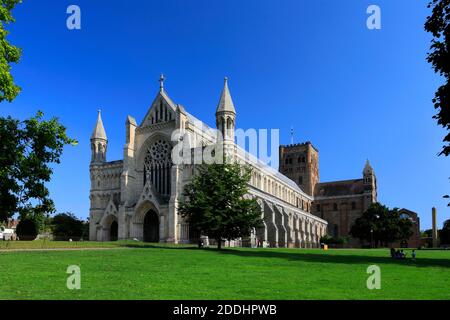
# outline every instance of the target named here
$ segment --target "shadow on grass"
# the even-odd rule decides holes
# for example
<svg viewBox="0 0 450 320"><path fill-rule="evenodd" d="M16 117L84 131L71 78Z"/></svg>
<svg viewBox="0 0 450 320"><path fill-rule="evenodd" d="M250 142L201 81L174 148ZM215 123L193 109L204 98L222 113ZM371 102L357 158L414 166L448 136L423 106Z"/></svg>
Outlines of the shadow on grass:
<svg viewBox="0 0 450 320"><path fill-rule="evenodd" d="M296 250L292 248L292 252L280 251L274 251L277 249L249 249L243 250L227 248L220 250L213 248L205 248L199 249L195 246L188 246L184 247L176 246L166 246L155 243L142 245L134 244L129 244L125 247L138 248L148 248L174 250L184 250L207 251L218 254L229 255L233 255L246 258L267 258L284 259L292 261L301 261L315 263L363 264L391 264L415 267L441 267L450 268L450 259L435 258L420 258L420 251L417 252L418 258L414 261L410 258L403 260L393 259L388 255L390 254L387 248L385 252L386 256L376 256L362 255L358 254L358 250L354 250L354 254L334 254L330 251L326 252L317 250L317 253L306 252L300 249ZM382 250L379 254L383 254Z"/></svg>
<svg viewBox="0 0 450 320"><path fill-rule="evenodd" d="M145 244L126 244L122 245L125 247L132 248L143 248L164 249L185 250L190 250L195 249L200 250L194 245L187 245L183 246L177 245L162 245L157 243L151 244L153 243L147 243ZM212 250L217 251L217 250L210 248L208 248L204 250Z"/></svg>
<svg viewBox="0 0 450 320"><path fill-rule="evenodd" d="M359 255L355 249L355 254L343 255L337 255L330 252L318 251L315 253L306 253L301 250L290 252L280 252L268 250L245 251L230 249L220 251L215 251L223 254L234 255L242 257L276 258L294 261L300 261L316 263L329 263L352 264L392 264L417 267L441 267L450 268L450 259L442 259L420 258L420 252L419 254L419 258L414 261L410 258L405 260L394 259L389 256L389 250L386 250L386 257L378 256L371 256Z"/></svg>

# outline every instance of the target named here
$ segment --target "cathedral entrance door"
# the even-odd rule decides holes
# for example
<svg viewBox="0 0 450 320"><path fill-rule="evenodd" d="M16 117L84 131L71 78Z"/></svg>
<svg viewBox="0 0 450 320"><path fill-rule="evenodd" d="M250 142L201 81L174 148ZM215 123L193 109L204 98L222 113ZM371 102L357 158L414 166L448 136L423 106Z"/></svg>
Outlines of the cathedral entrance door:
<svg viewBox="0 0 450 320"><path fill-rule="evenodd" d="M111 224L110 229L110 241L117 241L118 239L118 225L117 221L113 221Z"/></svg>
<svg viewBox="0 0 450 320"><path fill-rule="evenodd" d="M152 210L149 210L145 216L144 221L143 232L144 230L144 242L159 242L159 221L158 216L156 212Z"/></svg>

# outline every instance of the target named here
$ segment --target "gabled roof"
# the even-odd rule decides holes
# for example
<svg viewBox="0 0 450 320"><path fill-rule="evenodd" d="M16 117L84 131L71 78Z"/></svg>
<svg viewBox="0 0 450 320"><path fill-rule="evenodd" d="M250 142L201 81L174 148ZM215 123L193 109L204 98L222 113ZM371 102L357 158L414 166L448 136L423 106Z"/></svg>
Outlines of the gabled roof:
<svg viewBox="0 0 450 320"><path fill-rule="evenodd" d="M354 179L352 180L348 180L327 182L321 183L316 184L314 192L314 197L324 197L343 196L363 194L364 192L364 186L363 179Z"/></svg>
<svg viewBox="0 0 450 320"><path fill-rule="evenodd" d="M171 109L175 112L176 110L176 105L168 95L162 87L153 101L150 107L145 116L140 124L142 127L149 116L149 115L152 109L156 102L160 99L164 100Z"/></svg>
<svg viewBox="0 0 450 320"><path fill-rule="evenodd" d="M259 168L263 170L277 178L281 181L285 183L294 190L302 194L307 195L295 182L272 167L266 163L236 144L236 150L239 156L247 160L254 165ZM197 128L209 136L215 141L215 135L211 135L212 132L216 130L211 128L202 121L198 119L191 114L186 112L189 122Z"/></svg>

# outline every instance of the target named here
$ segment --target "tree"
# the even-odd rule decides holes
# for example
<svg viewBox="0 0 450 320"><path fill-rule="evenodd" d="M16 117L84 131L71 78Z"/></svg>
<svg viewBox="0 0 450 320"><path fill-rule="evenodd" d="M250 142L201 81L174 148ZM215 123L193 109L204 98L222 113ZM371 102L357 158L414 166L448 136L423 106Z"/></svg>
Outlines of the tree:
<svg viewBox="0 0 450 320"><path fill-rule="evenodd" d="M412 223L410 219L401 215L398 209L389 210L389 208L379 203L374 203L365 211L361 217L357 218L351 228L350 233L352 236L364 241L370 242L376 246L381 245L386 245L389 243L408 239L412 234Z"/></svg>
<svg viewBox="0 0 450 320"><path fill-rule="evenodd" d="M62 213L58 214L53 217L51 222L52 230L53 235L57 238L66 240L70 238L80 238L83 236L84 228L84 222L78 219L74 214L68 212L66 213Z"/></svg>
<svg viewBox="0 0 450 320"><path fill-rule="evenodd" d="M450 219L444 222L443 228L439 231L440 243L443 244L450 244Z"/></svg>
<svg viewBox="0 0 450 320"><path fill-rule="evenodd" d="M243 167L238 164L225 163L219 164L202 165L198 167L198 173L185 188L184 193L184 200L180 205L180 212L182 216L186 218L191 227L203 234L217 241L218 249L221 250L221 241L224 239L231 240L240 237L248 237L253 229L261 227L262 222L261 217L261 210L256 200L243 197L248 193L248 185L251 175L251 169L247 167Z"/></svg>
<svg viewBox="0 0 450 320"><path fill-rule="evenodd" d="M11 72L11 63L15 63L19 62L21 55L21 49L9 43L6 38L9 32L5 30L5 24L15 22L11 12L18 3L21 3L21 0L0 0L0 102L6 100L10 102L13 101L20 91L20 87L15 84Z"/></svg>
<svg viewBox="0 0 450 320"><path fill-rule="evenodd" d="M329 235L324 235L324 236L320 238L320 242L329 245L342 245L347 244L349 239L346 237L333 237Z"/></svg>
<svg viewBox="0 0 450 320"><path fill-rule="evenodd" d="M39 232L37 223L32 219L28 218L21 220L17 226L16 231L16 233L20 240L34 240L38 234L38 232Z"/></svg>
<svg viewBox="0 0 450 320"><path fill-rule="evenodd" d="M9 117L0 119L0 220L4 221L18 212L20 219L32 218L40 224L44 220L45 215L54 211L54 204L50 197L45 183L50 181L53 170L51 165L60 163L60 159L64 146L68 144L76 145L76 141L66 136L66 128L58 122L57 117L49 120L43 120L43 112L38 112L36 116L28 120L20 121Z"/></svg>
<svg viewBox="0 0 450 320"><path fill-rule="evenodd" d="M413 223L410 217L406 215L404 215L396 208L391 211L393 227L396 227L396 231L394 239L394 241L405 241L409 239L413 234L413 229L412 231Z"/></svg>
<svg viewBox="0 0 450 320"><path fill-rule="evenodd" d="M427 57L427 61L432 65L435 72L444 78L444 84L438 88L432 101L438 112L433 118L437 120L438 124L448 131L450 131L450 43L450 0L431 0L427 7L432 9L432 14L426 18L425 30L432 34L433 38L431 43L430 52ZM444 144L443 148L439 155L449 156L450 152L450 132L443 139ZM449 195L445 195L444 198L449 198Z"/></svg>
<svg viewBox="0 0 450 320"><path fill-rule="evenodd" d="M89 219L90 221L89 216L86 221L83 221L82 238L85 239L89 239L89 230L90 224Z"/></svg>
<svg viewBox="0 0 450 320"><path fill-rule="evenodd" d="M427 238L425 237L427 237L431 238L432 236L432 229L427 229L422 231L421 232L421 237Z"/></svg>
<svg viewBox="0 0 450 320"><path fill-rule="evenodd" d="M435 72L444 78L445 83L439 87L433 100L434 106L439 112L434 117L441 126L450 131L450 85L449 81L450 75L450 0L432 0L427 7L432 9L431 15L427 17L425 25L425 30L432 34L433 38L431 44L430 51L427 57L427 61L432 65ZM450 155L450 132L444 138L445 145L440 153L446 156Z"/></svg>

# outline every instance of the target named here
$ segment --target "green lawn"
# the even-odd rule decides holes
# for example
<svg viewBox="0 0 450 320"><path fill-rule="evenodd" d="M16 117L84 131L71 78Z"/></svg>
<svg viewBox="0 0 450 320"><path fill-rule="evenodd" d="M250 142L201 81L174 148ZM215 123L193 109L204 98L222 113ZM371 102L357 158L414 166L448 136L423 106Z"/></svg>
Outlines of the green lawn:
<svg viewBox="0 0 450 320"><path fill-rule="evenodd" d="M450 299L450 251L417 251L418 260L396 261L388 257L389 250L331 250L327 251L290 249L226 249L222 251L184 247L134 244L121 242L116 244L104 243L105 247L120 246L124 247L105 250L14 252L0 252L0 299ZM69 265L79 265L81 269L81 290L67 290L66 285L66 270ZM381 290L367 290L367 267L374 264L381 268ZM85 242L83 246L95 245Z"/></svg>
<svg viewBox="0 0 450 320"><path fill-rule="evenodd" d="M62 248L66 249L85 248L112 248L128 246L145 246L145 244L141 242L129 241L102 242L78 241L60 241L38 240L33 241L0 241L0 250L10 250L33 249L55 249Z"/></svg>

